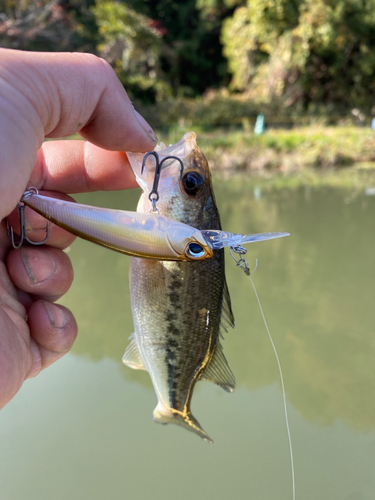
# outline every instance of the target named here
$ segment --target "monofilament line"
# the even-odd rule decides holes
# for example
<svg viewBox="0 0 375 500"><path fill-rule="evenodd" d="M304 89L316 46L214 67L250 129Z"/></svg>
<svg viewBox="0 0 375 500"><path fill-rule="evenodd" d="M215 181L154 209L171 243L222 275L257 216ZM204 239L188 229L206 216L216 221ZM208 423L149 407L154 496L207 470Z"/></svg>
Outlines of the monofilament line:
<svg viewBox="0 0 375 500"><path fill-rule="evenodd" d="M286 394L283 376L280 362L278 354L270 332L260 301L258 294L252 279L249 274L249 279L251 283L257 300L264 323L266 328L267 333L273 349L277 361L281 383L283 399L285 419L288 437L290 452L291 466L292 478L293 496L293 500L295 500L295 482L294 465L292 444L287 407L286 398Z"/></svg>

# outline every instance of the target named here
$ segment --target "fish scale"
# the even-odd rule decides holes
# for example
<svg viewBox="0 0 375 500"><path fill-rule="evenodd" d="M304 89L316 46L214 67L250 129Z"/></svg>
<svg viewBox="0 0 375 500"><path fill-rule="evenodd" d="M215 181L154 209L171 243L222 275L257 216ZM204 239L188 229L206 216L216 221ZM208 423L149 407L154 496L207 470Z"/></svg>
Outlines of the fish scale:
<svg viewBox="0 0 375 500"><path fill-rule="evenodd" d="M215 345L219 329L222 297L222 286L210 286L213 272L220 282L223 278L220 267L215 270L210 258L211 270L204 266L198 266L193 270L188 266L182 266L178 263L153 262L146 265L139 259L134 259L131 266L132 302L136 331L147 332L142 338L142 353L147 365L152 365L150 373L164 401L168 392L168 405L176 410L184 412L189 401L187 396L210 347ZM209 311L209 321L201 315L198 311ZM170 393L174 387L175 393ZM178 279L174 276L178 272Z"/></svg>

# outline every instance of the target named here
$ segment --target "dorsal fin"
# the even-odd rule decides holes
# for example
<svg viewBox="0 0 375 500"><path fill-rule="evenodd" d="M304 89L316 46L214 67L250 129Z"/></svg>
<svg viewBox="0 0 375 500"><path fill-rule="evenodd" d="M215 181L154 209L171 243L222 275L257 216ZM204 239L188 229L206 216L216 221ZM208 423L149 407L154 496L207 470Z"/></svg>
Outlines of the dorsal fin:
<svg viewBox="0 0 375 500"><path fill-rule="evenodd" d="M135 337L128 346L124 354L122 359L123 363L133 369L143 370L147 370L143 363L136 340L135 341ZM130 338L131 338L135 335L133 334Z"/></svg>
<svg viewBox="0 0 375 500"><path fill-rule="evenodd" d="M222 318L221 325L227 332L226 325L227 325L233 328L234 328L234 317L231 306L231 301L229 292L227 284L225 279L224 284L223 297L222 312L221 314Z"/></svg>
<svg viewBox="0 0 375 500"><path fill-rule="evenodd" d="M232 372L224 355L221 344L218 342L216 346L215 351L208 365L201 376L201 380L207 380L212 382L218 385L228 392L233 392L235 388L235 378Z"/></svg>

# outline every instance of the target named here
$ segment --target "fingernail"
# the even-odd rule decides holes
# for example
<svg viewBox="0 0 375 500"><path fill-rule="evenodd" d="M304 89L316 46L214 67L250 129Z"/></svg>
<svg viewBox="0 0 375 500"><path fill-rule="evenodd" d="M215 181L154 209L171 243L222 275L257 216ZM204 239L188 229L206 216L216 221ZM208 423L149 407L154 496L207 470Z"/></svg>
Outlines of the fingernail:
<svg viewBox="0 0 375 500"><path fill-rule="evenodd" d="M55 260L49 253L44 251L40 249L37 251L23 247L21 249L21 254L24 265L30 280L34 284L40 283L52 277L56 271L57 267L57 264Z"/></svg>
<svg viewBox="0 0 375 500"><path fill-rule="evenodd" d="M58 328L61 329L65 327L68 321L68 318L64 310L58 306L54 304L44 301L44 304L51 323L51 324L54 328Z"/></svg>
<svg viewBox="0 0 375 500"><path fill-rule="evenodd" d="M133 105L134 112L136 117L138 121L142 127L147 133L153 142L156 144L158 143L158 139L150 125L147 122L134 108L134 106Z"/></svg>

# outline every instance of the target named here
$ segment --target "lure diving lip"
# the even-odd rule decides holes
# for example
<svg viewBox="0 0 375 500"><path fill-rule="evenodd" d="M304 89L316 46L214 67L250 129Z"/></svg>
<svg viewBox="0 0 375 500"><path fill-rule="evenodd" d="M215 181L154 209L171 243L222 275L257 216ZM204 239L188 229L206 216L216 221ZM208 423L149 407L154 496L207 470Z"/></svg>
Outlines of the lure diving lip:
<svg viewBox="0 0 375 500"><path fill-rule="evenodd" d="M259 234L239 234L218 230L201 230L202 235L212 250L216 250L221 249L227 247L234 247L241 246L244 244L273 239L289 236L291 234L284 232L258 233Z"/></svg>

